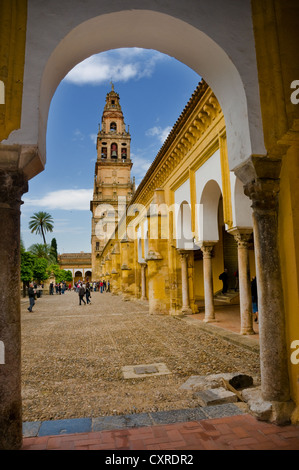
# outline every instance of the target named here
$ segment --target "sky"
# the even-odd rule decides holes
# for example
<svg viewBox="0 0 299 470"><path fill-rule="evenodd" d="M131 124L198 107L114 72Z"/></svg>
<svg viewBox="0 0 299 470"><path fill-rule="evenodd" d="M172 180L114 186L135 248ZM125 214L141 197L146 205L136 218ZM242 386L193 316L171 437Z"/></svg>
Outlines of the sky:
<svg viewBox="0 0 299 470"><path fill-rule="evenodd" d="M197 73L175 59L155 51L136 48L110 50L90 57L71 70L61 82L54 95L50 107L47 130L47 161L44 171L29 181L29 190L22 198L24 203L21 207L21 237L26 249L36 243L42 243L42 236L30 233L28 226L32 214L41 211L49 212L54 220L54 231L46 234L46 240L50 245L52 238L56 239L59 253L91 252L91 221L90 202L92 198L96 156L96 138L101 120L107 93L111 92L111 81L119 95L125 123L131 133L131 158L133 165L130 176L135 177L136 185L140 183L163 144L168 134L185 107L201 78Z"/></svg>

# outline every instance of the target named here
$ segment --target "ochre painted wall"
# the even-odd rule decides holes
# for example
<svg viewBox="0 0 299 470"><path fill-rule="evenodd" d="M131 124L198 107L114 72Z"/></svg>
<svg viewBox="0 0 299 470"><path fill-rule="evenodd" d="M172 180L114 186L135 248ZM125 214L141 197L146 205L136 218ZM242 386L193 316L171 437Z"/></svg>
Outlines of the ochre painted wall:
<svg viewBox="0 0 299 470"><path fill-rule="evenodd" d="M279 239L284 295L284 300L286 315L286 338L289 355L289 368L291 391L292 399L299 405L299 364L293 364L291 361L291 353L295 350L290 348L292 342L299 339L299 208L298 204L299 196L299 167L298 148L292 147L287 153L283 160L281 175L281 183L279 203ZM299 421L299 408L298 405L293 417L293 421Z"/></svg>

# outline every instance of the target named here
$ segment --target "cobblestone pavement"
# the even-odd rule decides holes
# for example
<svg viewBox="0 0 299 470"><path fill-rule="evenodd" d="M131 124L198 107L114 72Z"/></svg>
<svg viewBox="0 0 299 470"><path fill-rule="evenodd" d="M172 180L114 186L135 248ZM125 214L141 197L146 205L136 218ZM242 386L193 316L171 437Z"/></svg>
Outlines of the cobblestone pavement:
<svg viewBox="0 0 299 470"><path fill-rule="evenodd" d="M190 376L224 372L244 372L259 378L259 354L203 332L192 324L174 317L149 315L147 303L139 301L124 301L121 297L106 293L92 293L92 305L79 305L78 296L75 292L67 292L62 295L44 296L37 300L32 313L27 310L27 300L22 301L22 375L23 421L27 422L120 415L195 408L199 406L198 399L192 392L179 389Z"/></svg>
<svg viewBox="0 0 299 470"><path fill-rule="evenodd" d="M161 316L149 316L146 303L138 301L124 302L121 297L105 294L93 293L91 306L78 306L78 296L71 291L59 296L45 296L37 301L33 313L27 312L27 301L22 301L23 383L23 450L70 450L133 451L140 450L150 452L139 457L142 462L156 457L151 451L164 450L170 452L200 450L299 450L299 426L279 426L259 421L250 415L241 403L199 407L194 392L179 388L193 375L237 371L253 375L258 383L259 377L259 359L256 347L250 348L248 340L244 342L245 348L235 344L236 337L232 338L233 343L198 328L196 321L189 321L194 316L183 319ZM196 464L197 455L190 453L189 458ZM108 454L101 454L104 460Z"/></svg>

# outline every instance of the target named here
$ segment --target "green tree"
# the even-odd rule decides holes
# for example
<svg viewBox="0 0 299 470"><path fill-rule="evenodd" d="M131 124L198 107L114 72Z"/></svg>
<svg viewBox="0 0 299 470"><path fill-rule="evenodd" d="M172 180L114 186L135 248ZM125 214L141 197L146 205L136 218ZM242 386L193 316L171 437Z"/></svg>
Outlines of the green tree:
<svg viewBox="0 0 299 470"><path fill-rule="evenodd" d="M52 264L57 262L54 255L51 249L50 245L46 244L47 245L41 244L34 244L27 250L30 252L35 256L38 258L42 258L47 260L48 264Z"/></svg>
<svg viewBox="0 0 299 470"><path fill-rule="evenodd" d="M23 283L23 297L27 296L26 295L26 289L29 285L29 282L32 281L33 277L33 268L35 260L35 258L33 254L29 252L28 252L23 248L21 248L21 280Z"/></svg>
<svg viewBox="0 0 299 470"><path fill-rule="evenodd" d="M53 260L50 260L50 245L46 244L41 244L37 243L30 246L28 250L30 252L35 256L38 258L43 258L51 261Z"/></svg>
<svg viewBox="0 0 299 470"><path fill-rule="evenodd" d="M68 282L72 282L72 272L69 270L67 270L67 271L60 268L59 265L55 264L51 264L48 268L47 270L49 277L52 272L54 274L56 282L60 283L61 282L63 281Z"/></svg>
<svg viewBox="0 0 299 470"><path fill-rule="evenodd" d="M30 218L29 227L30 231L31 229L31 233L34 233L41 234L43 238L44 244L45 246L46 244L45 232L52 232L54 227L54 222L52 217L49 213L41 211L40 212L34 213L34 215Z"/></svg>
<svg viewBox="0 0 299 470"><path fill-rule="evenodd" d="M39 283L41 283L47 279L49 277L47 269L48 267L48 262L46 259L42 258L35 258L33 268L33 279Z"/></svg>
<svg viewBox="0 0 299 470"><path fill-rule="evenodd" d="M53 259L54 261L55 259L55 263L57 263L58 259L57 242L55 238L53 238L51 242L50 254L52 255Z"/></svg>

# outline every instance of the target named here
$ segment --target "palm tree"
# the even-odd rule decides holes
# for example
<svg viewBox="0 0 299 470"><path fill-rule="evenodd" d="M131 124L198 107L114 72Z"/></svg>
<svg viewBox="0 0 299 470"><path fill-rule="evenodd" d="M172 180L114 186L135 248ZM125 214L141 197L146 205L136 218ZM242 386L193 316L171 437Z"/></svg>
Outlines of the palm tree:
<svg viewBox="0 0 299 470"><path fill-rule="evenodd" d="M29 223L29 229L31 229L31 233L34 233L41 234L43 238L44 244L46 245L45 231L46 232L52 232L54 227L53 222L54 222L52 216L46 212L41 211L33 214Z"/></svg>
<svg viewBox="0 0 299 470"><path fill-rule="evenodd" d="M28 251L38 258L42 258L49 259L50 253L50 246L47 244L42 244L36 243L38 244L34 244L29 247Z"/></svg>

